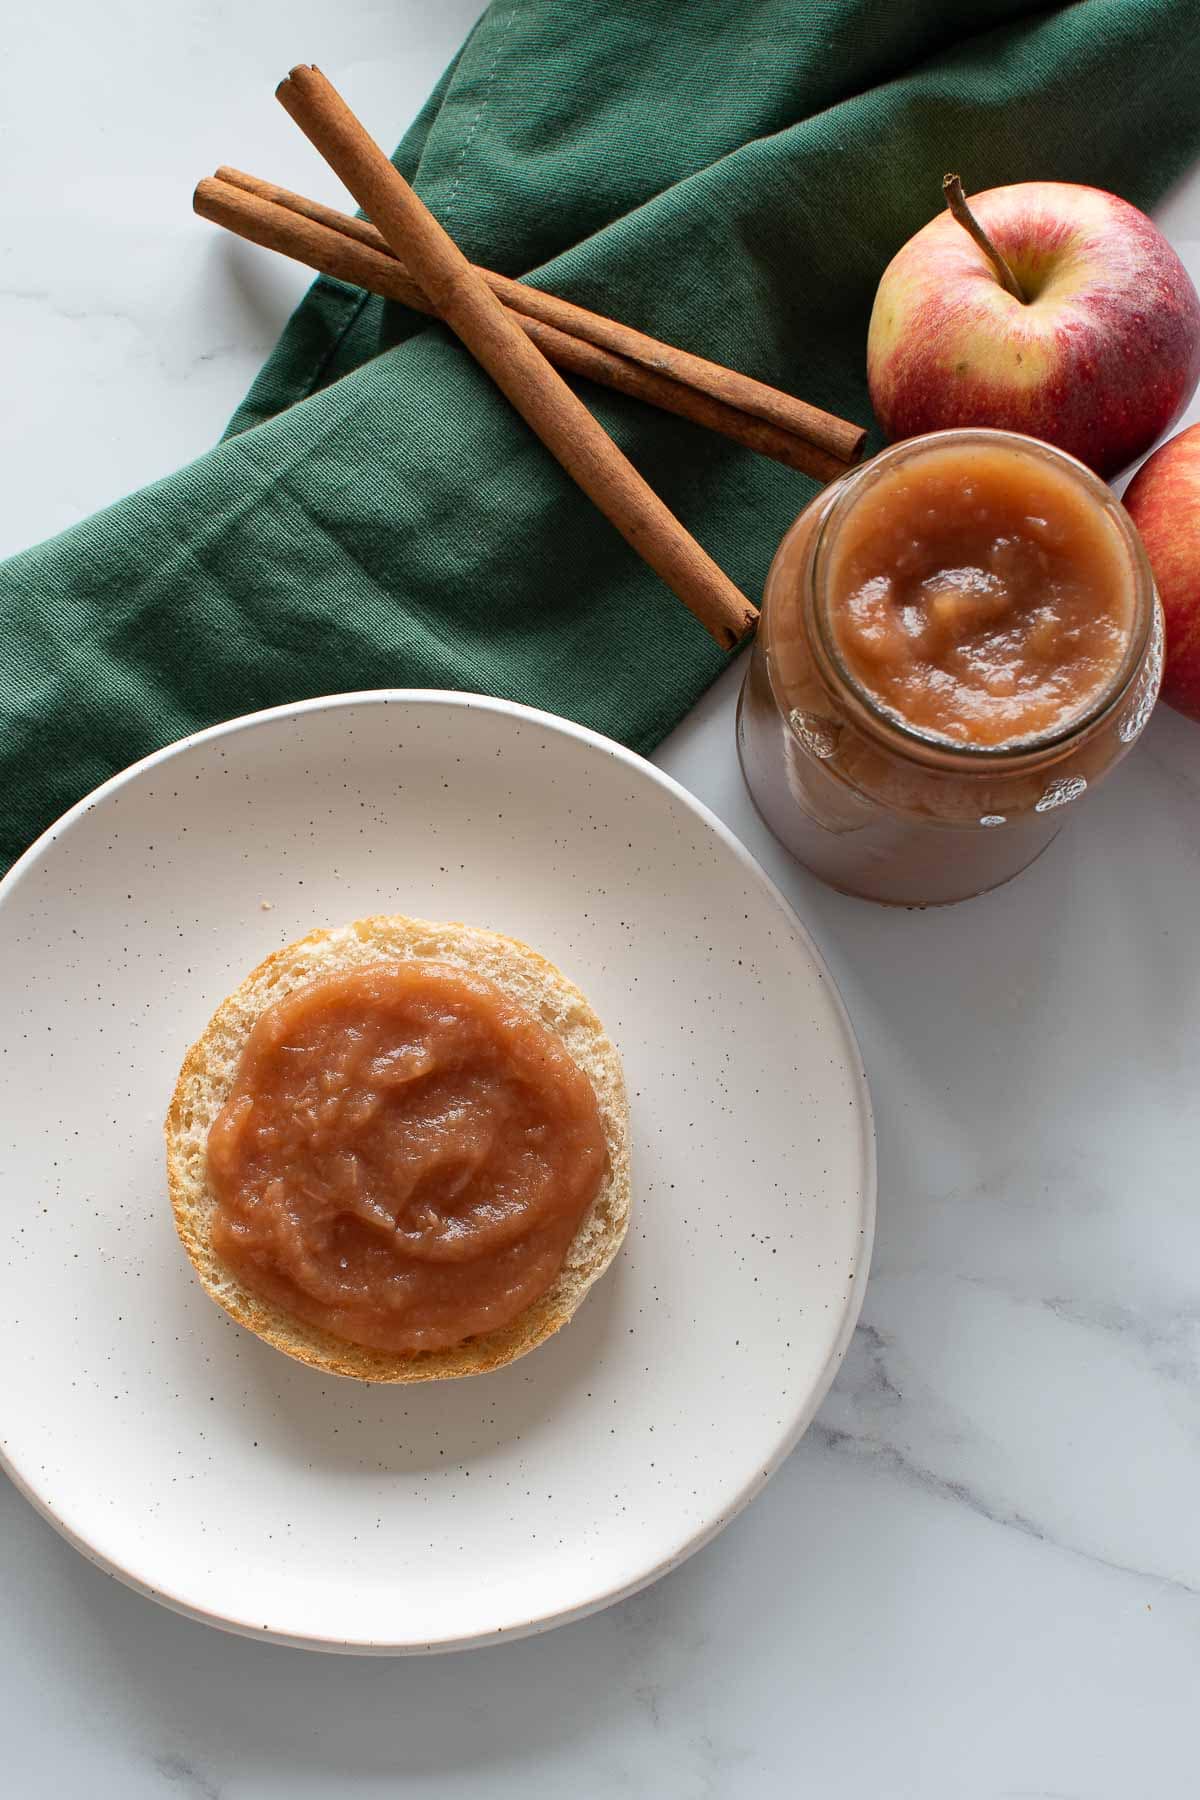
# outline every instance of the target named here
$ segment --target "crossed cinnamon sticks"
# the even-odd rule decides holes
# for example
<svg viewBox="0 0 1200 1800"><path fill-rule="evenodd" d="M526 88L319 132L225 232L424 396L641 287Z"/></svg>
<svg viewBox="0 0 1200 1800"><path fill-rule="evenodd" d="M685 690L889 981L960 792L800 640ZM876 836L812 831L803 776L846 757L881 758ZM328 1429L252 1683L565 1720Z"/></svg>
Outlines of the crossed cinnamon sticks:
<svg viewBox="0 0 1200 1800"><path fill-rule="evenodd" d="M555 366L677 414L824 482L834 479L858 459L865 436L864 430L754 379L658 341L630 327L497 273L480 271L532 340ZM195 212L247 240L287 255L315 270L428 314L434 309L372 223L341 212L236 168L224 166L198 184L193 201Z"/></svg>
<svg viewBox="0 0 1200 1800"><path fill-rule="evenodd" d="M354 218L227 167L197 186L195 211L263 246L282 251L312 267L441 318L456 332L563 466L723 647L732 648L752 626L758 614L636 471L551 363L685 416L821 480L832 479L858 460L866 434L861 429L743 375L657 341L555 296L469 264L318 69L301 66L278 89L278 97L374 223Z"/></svg>

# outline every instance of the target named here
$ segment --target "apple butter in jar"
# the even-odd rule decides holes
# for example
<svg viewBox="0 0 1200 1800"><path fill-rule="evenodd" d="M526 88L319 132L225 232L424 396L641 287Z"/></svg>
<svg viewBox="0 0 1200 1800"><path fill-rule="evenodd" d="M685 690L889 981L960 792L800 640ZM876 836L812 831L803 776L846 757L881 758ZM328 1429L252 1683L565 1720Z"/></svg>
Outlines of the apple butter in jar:
<svg viewBox="0 0 1200 1800"><path fill-rule="evenodd" d="M937 905L975 896L1019 873L1047 846L1070 812L1132 745L1153 709L1162 671L1162 618L1146 557L1133 524L1108 488L1076 459L1033 439L998 430L963 429L933 433L897 444L821 493L785 535L768 576L759 630L739 703L737 744L746 781L764 821L801 862L842 891L894 904Z"/></svg>

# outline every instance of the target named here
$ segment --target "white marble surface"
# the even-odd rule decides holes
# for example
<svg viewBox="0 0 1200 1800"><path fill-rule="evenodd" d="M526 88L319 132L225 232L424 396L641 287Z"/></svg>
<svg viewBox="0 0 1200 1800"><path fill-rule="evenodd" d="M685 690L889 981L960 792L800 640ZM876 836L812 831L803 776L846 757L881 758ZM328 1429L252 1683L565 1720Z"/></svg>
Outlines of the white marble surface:
<svg viewBox="0 0 1200 1800"><path fill-rule="evenodd" d="M0 1481L0 1755L12 1795L291 1800L340 1795L509 1799L535 1792L667 1800L806 1795L861 1800L1115 1800L1194 1793L1200 1622L1200 1193L1198 1187L1200 729L1168 713L1038 867L1005 891L945 914L893 914L827 893L787 862L749 812L733 759L730 676L665 747L660 760L730 822L796 901L839 977L865 1050L877 1107L881 1176L879 1240L861 1331L817 1425L752 1510L684 1569L634 1601L551 1636L449 1659L366 1664L238 1641L168 1614L94 1571ZM26 13L0 73L0 331L8 348L0 437L0 551L21 547L182 462L216 436L303 286L301 275L192 221L187 198L197 175L228 159L333 199L337 192L269 96L289 60L321 60L386 140L416 107L472 17L472 0L216 3L59 0ZM1200 278L1200 174L1163 208L1164 226ZM135 171L141 224L115 216L110 185Z"/></svg>

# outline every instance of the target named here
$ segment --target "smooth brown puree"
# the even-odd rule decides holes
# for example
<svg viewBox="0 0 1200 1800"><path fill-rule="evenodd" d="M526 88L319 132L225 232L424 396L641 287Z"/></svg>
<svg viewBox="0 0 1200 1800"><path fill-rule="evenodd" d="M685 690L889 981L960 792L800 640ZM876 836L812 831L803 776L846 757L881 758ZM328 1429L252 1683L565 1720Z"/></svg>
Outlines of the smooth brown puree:
<svg viewBox="0 0 1200 1800"><path fill-rule="evenodd" d="M246 1044L228 1102L210 1128L207 1168L217 1200L211 1240L217 1256L255 1293L342 1339L390 1352L442 1348L506 1324L550 1288L607 1168L606 1142L594 1089L556 1036L488 980L443 963L382 962L315 981L263 1011Z"/></svg>
<svg viewBox="0 0 1200 1800"><path fill-rule="evenodd" d="M1132 622L1133 589L1129 559L1116 527L1066 473L1011 448L960 445L933 450L885 472L859 496L838 530L827 575L833 641L850 677L888 712L919 730L947 740L995 747L1052 732L1081 717L1105 690L1127 650Z"/></svg>

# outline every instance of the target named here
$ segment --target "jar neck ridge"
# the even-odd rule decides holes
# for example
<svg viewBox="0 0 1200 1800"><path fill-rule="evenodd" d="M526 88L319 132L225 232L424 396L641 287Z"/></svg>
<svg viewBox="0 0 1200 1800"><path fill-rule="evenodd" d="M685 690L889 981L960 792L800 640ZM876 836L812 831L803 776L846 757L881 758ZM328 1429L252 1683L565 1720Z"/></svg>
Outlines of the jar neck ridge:
<svg viewBox="0 0 1200 1800"><path fill-rule="evenodd" d="M807 543L798 571L798 591L768 596L768 604L800 604L816 673L841 716L895 757L948 773L990 775L1013 773L1054 760L1104 729L1128 696L1142 665L1155 616L1155 593L1148 562L1132 522L1111 491L1085 465L1039 441L1016 434L982 429L962 429L933 433L897 444L833 484L816 503L817 519L808 521ZM830 560L841 527L869 485L900 463L919 459L927 450L998 444L1066 470L1115 525L1129 560L1132 606L1128 641L1119 664L1085 713L1041 733L1002 744L958 744L899 718L857 681L839 652L831 620Z"/></svg>

